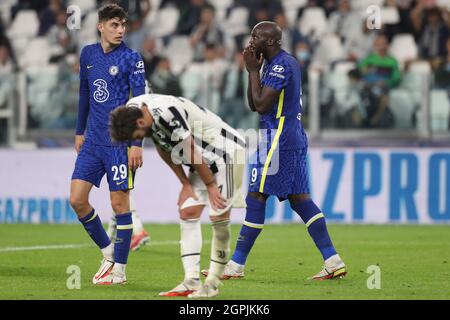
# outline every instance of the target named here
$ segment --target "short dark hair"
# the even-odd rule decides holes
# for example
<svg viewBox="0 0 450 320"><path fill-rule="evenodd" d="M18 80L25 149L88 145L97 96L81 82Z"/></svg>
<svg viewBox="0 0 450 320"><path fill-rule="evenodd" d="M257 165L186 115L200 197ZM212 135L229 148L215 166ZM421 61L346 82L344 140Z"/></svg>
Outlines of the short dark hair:
<svg viewBox="0 0 450 320"><path fill-rule="evenodd" d="M111 137L114 141L121 142L132 140L134 131L137 129L137 120L143 117L143 113L141 109L137 107L129 106L120 106L112 111L110 114L110 119L109 128Z"/></svg>
<svg viewBox="0 0 450 320"><path fill-rule="evenodd" d="M128 20L128 15L126 11L121 7L118 4L112 3L104 5L99 9L98 14L98 18L100 23L101 22L107 21L111 19L118 18L121 20Z"/></svg>

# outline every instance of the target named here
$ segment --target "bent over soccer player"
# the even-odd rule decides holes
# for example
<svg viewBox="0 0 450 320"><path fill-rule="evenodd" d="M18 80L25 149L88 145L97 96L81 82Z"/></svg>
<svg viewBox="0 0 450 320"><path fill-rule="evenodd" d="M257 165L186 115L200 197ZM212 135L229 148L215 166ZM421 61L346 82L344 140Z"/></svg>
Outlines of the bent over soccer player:
<svg viewBox="0 0 450 320"><path fill-rule="evenodd" d="M215 114L198 106L187 99L164 95L147 94L131 99L126 106L115 109L111 114L111 133L114 140L122 141L151 137L161 157L178 177L182 185L178 201L180 219L181 243L181 257L185 276L183 282L168 292L161 292L161 296L215 297L218 293L219 278L222 274L228 259L230 240L230 213L231 207L243 206L243 198L240 190L244 165L245 141L238 133ZM209 212L213 230L211 249L210 272L202 286L200 279L200 255L202 244L200 216L206 204L210 206ZM181 165L186 164L191 168L187 177Z"/></svg>
<svg viewBox="0 0 450 320"><path fill-rule="evenodd" d="M94 284L108 285L126 283L125 269L129 252L133 226L129 202L129 190L133 188L134 170L142 164L142 141L130 148L124 144L112 144L108 130L109 114L111 110L124 103L129 99L130 91L135 96L145 93L144 64L139 54L128 48L122 41L126 27L127 14L119 5L110 4L102 7L98 12L99 20L100 42L83 48L80 57L80 96L75 144L78 155L76 161L71 183L70 202L80 221L92 239L102 251L104 258L99 270L92 279ZM89 194L93 185L99 187L101 180L106 172L110 193L111 205L116 215L117 227L116 242L112 244L95 210L89 203Z"/></svg>
<svg viewBox="0 0 450 320"><path fill-rule="evenodd" d="M240 278L244 276L244 267L249 253L256 239L264 227L266 202L268 196L275 195L282 201L288 199L293 210L299 215L306 225L309 233L324 258L324 268L311 279L330 279L347 275L346 266L337 253L327 231L324 215L311 199L309 194L306 158L308 143L301 121L301 101L300 66L295 58L281 49L281 29L273 22L264 21L256 25L252 30L249 44L244 51L244 59L249 75L249 83L247 92L250 109L260 114L260 128L268 130L264 144L258 144L257 157L262 160L252 165L249 192L246 198L247 212L234 253L224 272L223 279ZM273 163L279 163L278 171L269 169ZM208 275L208 270L202 270L203 275ZM264 61L261 79L260 70Z"/></svg>

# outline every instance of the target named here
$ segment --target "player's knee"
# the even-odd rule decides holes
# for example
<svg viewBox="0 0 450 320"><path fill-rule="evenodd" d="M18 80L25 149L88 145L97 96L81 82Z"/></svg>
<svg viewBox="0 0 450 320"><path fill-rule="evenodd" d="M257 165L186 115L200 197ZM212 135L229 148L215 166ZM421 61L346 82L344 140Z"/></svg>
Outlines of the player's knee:
<svg viewBox="0 0 450 320"><path fill-rule="evenodd" d="M249 199L254 199L265 204L266 200L267 200L268 196L262 193L258 192L250 192L247 194L246 201L248 205Z"/></svg>
<svg viewBox="0 0 450 320"><path fill-rule="evenodd" d="M220 215L216 216L210 216L210 221L213 223L218 223L224 221L229 221L230 217L230 210L228 210L228 211Z"/></svg>
<svg viewBox="0 0 450 320"><path fill-rule="evenodd" d="M75 194L71 194L70 197L70 204L71 206L74 210L77 213L81 212L86 211L85 209L89 207L88 199Z"/></svg>
<svg viewBox="0 0 450 320"><path fill-rule="evenodd" d="M188 208L181 209L179 212L180 218L184 220L193 219L197 219L201 216L202 208L198 207L186 207Z"/></svg>
<svg viewBox="0 0 450 320"><path fill-rule="evenodd" d="M112 201L111 204L113 211L117 214L126 213L130 211L129 205L128 202L116 201Z"/></svg>
<svg viewBox="0 0 450 320"><path fill-rule="evenodd" d="M304 194L300 194L290 195L289 194L288 199L291 205L291 207L295 205L297 203L305 202L308 201L312 201L310 195L306 193Z"/></svg>

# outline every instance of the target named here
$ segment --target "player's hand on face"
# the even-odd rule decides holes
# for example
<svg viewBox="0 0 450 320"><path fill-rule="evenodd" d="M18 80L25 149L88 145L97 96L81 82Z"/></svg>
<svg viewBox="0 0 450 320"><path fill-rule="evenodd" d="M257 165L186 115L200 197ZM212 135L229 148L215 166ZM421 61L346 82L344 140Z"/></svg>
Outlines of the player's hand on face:
<svg viewBox="0 0 450 320"><path fill-rule="evenodd" d="M84 140L84 135L76 135L75 138L75 149L77 153L77 155L80 151L82 145L83 145L85 138Z"/></svg>
<svg viewBox="0 0 450 320"><path fill-rule="evenodd" d="M187 183L185 185L184 183L182 189L180 192L177 204L180 207L188 198L192 198L196 200L198 200L198 199L193 190L191 184Z"/></svg>
<svg viewBox="0 0 450 320"><path fill-rule="evenodd" d="M222 196L218 188L216 183L213 183L207 186L207 187L210 203L211 205L214 210L218 210L226 208L226 202L225 200Z"/></svg>
<svg viewBox="0 0 450 320"><path fill-rule="evenodd" d="M249 72L254 71L258 71L260 70L264 60L263 54L261 53L259 57L257 57L255 49L251 46L247 46L244 50L243 54L245 65L247 69Z"/></svg>
<svg viewBox="0 0 450 320"><path fill-rule="evenodd" d="M129 167L133 170L135 170L143 165L143 152L141 147L133 146L130 148L129 159L129 164L128 162Z"/></svg>

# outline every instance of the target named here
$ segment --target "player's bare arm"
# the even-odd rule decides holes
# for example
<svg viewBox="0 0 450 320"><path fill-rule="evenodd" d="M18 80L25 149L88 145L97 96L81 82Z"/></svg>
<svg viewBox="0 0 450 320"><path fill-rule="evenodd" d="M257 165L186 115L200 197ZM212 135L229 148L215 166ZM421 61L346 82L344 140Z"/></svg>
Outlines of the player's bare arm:
<svg viewBox="0 0 450 320"><path fill-rule="evenodd" d="M136 146L132 146L130 147L129 156L129 165L132 169L133 171L142 166L143 164L143 148L141 147Z"/></svg>
<svg viewBox="0 0 450 320"><path fill-rule="evenodd" d="M252 46L248 46L244 51L244 59L246 67L249 73L249 81L248 92L249 103L252 110L262 114L269 112L278 99L280 94L280 92L270 87L265 86L263 87L261 86L260 77L260 71L264 58L262 54L257 58L256 52Z"/></svg>
<svg viewBox="0 0 450 320"><path fill-rule="evenodd" d="M83 144L85 139L84 136L85 135L76 135L75 138L75 149L78 155L78 152L79 154L81 148Z"/></svg>
<svg viewBox="0 0 450 320"><path fill-rule="evenodd" d="M184 146L185 145L189 146L190 150L191 162L194 168L197 172L205 185L206 185L211 206L214 210L223 209L226 207L226 203L221 194L216 183L215 178L209 167L201 155L196 149L194 139L190 136L182 142Z"/></svg>
<svg viewBox="0 0 450 320"><path fill-rule="evenodd" d="M181 165L178 165L173 162L169 153L163 150L157 145L156 146L157 152L164 161L172 170L178 178L182 184L182 188L180 192L178 200L177 205L180 206L189 198L194 198L195 200L199 200L193 190L192 186Z"/></svg>

